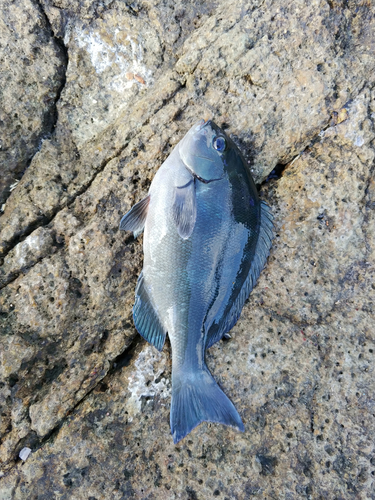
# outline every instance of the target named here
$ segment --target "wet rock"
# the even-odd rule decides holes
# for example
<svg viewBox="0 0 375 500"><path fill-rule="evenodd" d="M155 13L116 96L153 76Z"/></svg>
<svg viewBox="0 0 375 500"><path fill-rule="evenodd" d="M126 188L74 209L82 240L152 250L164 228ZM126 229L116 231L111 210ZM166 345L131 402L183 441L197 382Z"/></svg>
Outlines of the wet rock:
<svg viewBox="0 0 375 500"><path fill-rule="evenodd" d="M218 498L372 498L374 475L373 328L374 320L373 287L375 269L374 92L374 12L368 3L316 2L309 4L258 2L230 6L225 2L184 4L177 2L82 2L78 3L42 1L43 10L55 36L63 39L69 59L65 85L57 104L58 120L6 202L0 221L1 272L0 317L0 458L1 462L0 499L31 499L40 491L47 498ZM259 184L275 168L275 173L261 185L261 194L274 209L276 237L269 261L229 338L208 351L208 366L240 412L246 429L243 435L221 425L203 423L175 447L170 435L169 418L171 387L169 346L161 353L137 338L131 316L135 283L142 265L142 241L117 231L121 215L146 194L154 174L193 121L200 117L213 117L241 147ZM18 457L25 447L33 451L24 463ZM41 42L42 56L54 61Z"/></svg>

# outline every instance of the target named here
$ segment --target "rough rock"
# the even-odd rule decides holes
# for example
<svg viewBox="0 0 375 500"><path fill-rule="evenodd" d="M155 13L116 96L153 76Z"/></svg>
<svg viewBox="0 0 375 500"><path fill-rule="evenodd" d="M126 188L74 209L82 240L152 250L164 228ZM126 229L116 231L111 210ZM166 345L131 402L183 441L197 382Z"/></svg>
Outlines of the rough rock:
<svg viewBox="0 0 375 500"><path fill-rule="evenodd" d="M228 2L80 2L72 6L71 2L43 0L36 8L51 38L49 44L39 43L41 57L49 61L53 84L58 86L51 50L61 38L68 61L65 86L57 97L57 120L50 137L45 137L39 150L30 148L31 163L7 201L0 219L2 263L0 270L0 464L0 499L209 498L374 498L375 455L373 358L374 354L375 192L374 165L375 67L374 7L367 2L251 2L228 6ZM168 345L161 354L138 338L130 316L136 279L142 265L141 239L117 232L121 215L146 194L154 173L195 119L213 117L237 142L275 215L275 241L268 263L228 340L220 342L208 351L209 368L238 408L247 429L243 435L223 426L203 423L175 447L169 430L170 360ZM51 110L36 94L30 102L41 115ZM22 43L34 43L31 20ZM18 456L23 447L33 450L24 463ZM22 125L13 148L21 147ZM11 12L12 1L1 7ZM18 113L23 125L27 112ZM36 61L30 72L39 74Z"/></svg>
<svg viewBox="0 0 375 500"><path fill-rule="evenodd" d="M40 145L41 141L51 135L57 119L56 104L65 81L66 59L66 49L54 35L47 17L35 2L28 0L3 2L1 7L0 26L0 89L0 207L4 202L22 175Z"/></svg>

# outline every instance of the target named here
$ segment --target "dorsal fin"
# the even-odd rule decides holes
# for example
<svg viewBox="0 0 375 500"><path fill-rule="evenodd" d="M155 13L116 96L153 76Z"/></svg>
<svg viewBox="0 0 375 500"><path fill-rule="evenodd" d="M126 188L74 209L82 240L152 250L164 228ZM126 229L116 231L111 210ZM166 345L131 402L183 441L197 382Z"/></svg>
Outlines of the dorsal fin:
<svg viewBox="0 0 375 500"><path fill-rule="evenodd" d="M135 326L137 330L143 338L153 345L160 351L162 350L166 336L166 332L151 300L145 283L142 270L138 280L135 292L136 297L134 306L133 307L133 317Z"/></svg>
<svg viewBox="0 0 375 500"><path fill-rule="evenodd" d="M241 313L244 304L250 293L255 285L260 273L264 267L271 248L273 236L273 218L270 209L266 203L262 201L260 215L261 219L257 244L255 249L254 256L248 275L233 303L232 304L233 297L231 296L227 305L224 309L224 312L218 323L213 323L208 331L206 343L206 348L210 347L221 339L236 323Z"/></svg>
<svg viewBox="0 0 375 500"><path fill-rule="evenodd" d="M144 228L149 206L150 199L150 195L149 195L143 199L139 202L134 205L121 219L119 228L122 230L133 231L134 238L141 234Z"/></svg>

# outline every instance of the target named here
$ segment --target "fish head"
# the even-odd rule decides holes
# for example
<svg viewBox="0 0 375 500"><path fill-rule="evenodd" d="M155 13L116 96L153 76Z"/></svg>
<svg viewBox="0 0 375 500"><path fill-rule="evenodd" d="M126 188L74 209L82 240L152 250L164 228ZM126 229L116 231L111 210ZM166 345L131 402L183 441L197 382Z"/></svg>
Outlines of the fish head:
<svg viewBox="0 0 375 500"><path fill-rule="evenodd" d="M195 178L206 183L221 179L224 177L226 169L229 149L232 149L232 142L220 128L215 123L210 120L200 120L188 132L179 145L179 155L185 166Z"/></svg>

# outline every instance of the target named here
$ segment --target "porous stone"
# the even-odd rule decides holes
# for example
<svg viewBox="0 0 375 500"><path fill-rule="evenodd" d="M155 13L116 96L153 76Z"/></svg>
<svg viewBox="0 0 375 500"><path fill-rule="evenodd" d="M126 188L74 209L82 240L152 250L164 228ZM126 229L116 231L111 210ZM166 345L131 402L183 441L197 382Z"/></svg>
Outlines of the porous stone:
<svg viewBox="0 0 375 500"><path fill-rule="evenodd" d="M374 166L375 64L374 7L367 2L250 2L230 5L226 2L78 2L43 0L39 5L56 36L62 38L69 58L65 85L57 104L58 118L52 136L46 139L7 201L0 219L0 246L3 259L0 272L0 463L0 499L51 498L99 499L148 498L184 499L229 498L345 498L373 499L375 466L373 358L374 354L375 192ZM197 118L213 118L238 144L275 215L275 240L268 263L229 338L210 348L206 357L211 371L237 407L246 427L243 435L225 426L203 423L175 447L170 434L171 361L168 342L161 354L136 336L131 315L136 280L142 266L142 240L117 231L120 217L146 194L156 170ZM24 463L18 457L24 447L33 451Z"/></svg>
<svg viewBox="0 0 375 500"><path fill-rule="evenodd" d="M20 178L40 145L41 141L50 135L56 122L56 102L65 79L66 61L65 49L54 36L48 20L36 2L28 0L20 1L4 1L0 7L0 119L0 208Z"/></svg>

